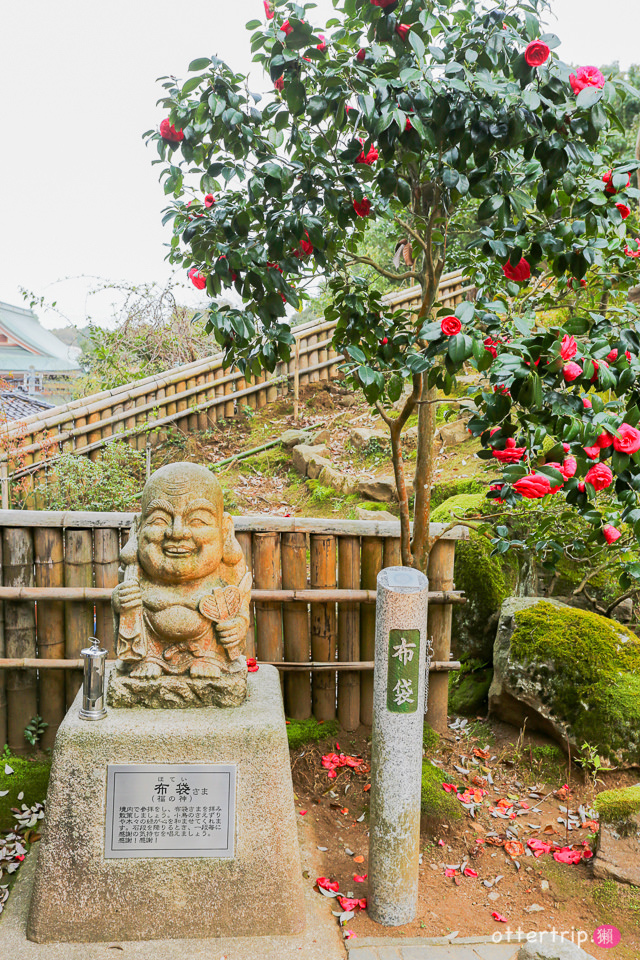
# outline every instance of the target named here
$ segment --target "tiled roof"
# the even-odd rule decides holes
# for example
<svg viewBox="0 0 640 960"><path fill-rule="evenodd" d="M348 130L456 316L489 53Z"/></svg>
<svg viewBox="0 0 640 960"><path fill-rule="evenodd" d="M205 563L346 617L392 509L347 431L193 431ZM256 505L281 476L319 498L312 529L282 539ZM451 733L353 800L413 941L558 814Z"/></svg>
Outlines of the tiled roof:
<svg viewBox="0 0 640 960"><path fill-rule="evenodd" d="M16 420L20 420L52 408L55 405L44 400L34 398L18 390L11 390L9 391L0 391L0 419L5 422Z"/></svg>
<svg viewBox="0 0 640 960"><path fill-rule="evenodd" d="M79 366L76 361L69 358L69 348L49 331L42 327L36 315L30 310L0 302L0 334L5 334L10 340L9 344L0 345L0 372L26 372L33 368L37 372L64 372L79 371Z"/></svg>

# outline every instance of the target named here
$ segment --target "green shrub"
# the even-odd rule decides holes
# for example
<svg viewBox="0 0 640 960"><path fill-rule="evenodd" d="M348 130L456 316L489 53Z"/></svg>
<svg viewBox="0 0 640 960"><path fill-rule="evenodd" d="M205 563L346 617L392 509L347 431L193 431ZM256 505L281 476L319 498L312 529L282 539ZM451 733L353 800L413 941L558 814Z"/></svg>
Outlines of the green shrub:
<svg viewBox="0 0 640 960"><path fill-rule="evenodd" d="M133 499L141 490L145 477L145 453L132 449L126 442L114 441L105 447L100 458L93 462L88 457L70 453L64 454L55 462L45 480L37 487L36 494L38 507L51 510L80 510L113 511L131 509Z"/></svg>

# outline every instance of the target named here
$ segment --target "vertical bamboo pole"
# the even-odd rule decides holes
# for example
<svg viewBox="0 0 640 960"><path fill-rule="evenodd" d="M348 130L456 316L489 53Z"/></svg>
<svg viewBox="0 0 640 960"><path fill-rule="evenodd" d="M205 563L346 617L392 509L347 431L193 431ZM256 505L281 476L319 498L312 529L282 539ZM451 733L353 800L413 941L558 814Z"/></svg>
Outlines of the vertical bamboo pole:
<svg viewBox="0 0 640 960"><path fill-rule="evenodd" d="M92 536L91 530L67 529L66 536L64 565L65 579L65 586L93 587ZM86 645L88 638L94 634L94 612L93 603L78 601L67 601L65 605L65 659L79 659L81 649ZM67 706L69 709L82 681L81 670L66 671L66 694Z"/></svg>
<svg viewBox="0 0 640 960"><path fill-rule="evenodd" d="M309 383L309 375L303 372L309 365L309 339L306 337L302 337L298 340L299 360L299 383L302 385Z"/></svg>
<svg viewBox="0 0 640 960"><path fill-rule="evenodd" d="M311 367L315 366L318 362L318 358L319 354L317 349L313 350L313 346L318 342L318 337L315 333L308 337L308 342L310 350L308 357L308 365ZM310 382L319 382L320 378L320 371L316 370L309 375Z"/></svg>
<svg viewBox="0 0 640 960"><path fill-rule="evenodd" d="M238 541L243 551L248 570L253 574L252 535L251 531L242 531L235 534ZM256 657L255 622L254 603L252 602L249 609L249 624L246 641L246 656L251 657Z"/></svg>
<svg viewBox="0 0 640 960"><path fill-rule="evenodd" d="M268 532L253 534L253 565L255 588L260 589L281 589L281 554L280 537L278 533ZM256 602L255 607L257 656L261 660L278 661L283 659L282 613L280 602Z"/></svg>
<svg viewBox="0 0 640 960"><path fill-rule="evenodd" d="M120 553L118 529L98 528L93 531L94 548L95 587L114 588L118 583L119 551ZM103 601L96 604L96 634L104 648L108 651L109 657L115 656L115 640L113 620L110 601Z"/></svg>
<svg viewBox="0 0 640 960"><path fill-rule="evenodd" d="M435 543L430 553L428 569L429 587L430 591L453 590L455 550L455 540L440 540ZM452 608L451 604L445 605L429 604L427 634L433 645L432 660L449 662L451 645ZM431 674L429 683L426 722L438 733L447 733L449 673L444 672Z"/></svg>
<svg viewBox="0 0 640 960"><path fill-rule="evenodd" d="M266 402L268 403L273 402L278 398L278 386L272 382L278 375L279 371L279 365L277 365L273 373L267 373L265 378L266 382L270 384L265 391Z"/></svg>
<svg viewBox="0 0 640 960"><path fill-rule="evenodd" d="M187 400L187 404L190 411L188 419L188 428L190 432L195 432L199 429L198 414L193 408L197 403L197 395L191 394ZM190 377L186 383L186 389L190 389L196 387L196 377Z"/></svg>
<svg viewBox="0 0 640 960"><path fill-rule="evenodd" d="M346 663L360 660L360 612L358 603L341 603L338 609L338 659ZM355 730L360 722L360 673L355 671L340 671L338 675L338 719L342 727L347 730ZM360 541L358 537L340 536L338 544L338 585L340 589L358 589L360 584Z"/></svg>
<svg viewBox="0 0 640 960"><path fill-rule="evenodd" d="M257 390L257 408L262 409L267 403L267 387ZM256 383L264 384L266 381L266 374L264 370L256 380Z"/></svg>
<svg viewBox="0 0 640 960"><path fill-rule="evenodd" d="M208 428L208 416L206 410L198 410L197 414L198 428L199 431L206 431ZM198 405L204 403L206 398L206 394L203 390L203 392L196 394L196 400ZM200 374L196 379L196 385L205 385L205 374Z"/></svg>
<svg viewBox="0 0 640 960"><path fill-rule="evenodd" d="M284 656L285 661L308 661L310 656L309 613L306 603L296 601L283 604ZM307 585L307 552L306 535L300 531L282 534L282 589L305 589ZM311 673L295 671L284 675L285 710L287 715L298 720L308 719L312 715L311 706Z"/></svg>
<svg viewBox="0 0 640 960"><path fill-rule="evenodd" d="M216 421L220 421L224 419L225 414L224 407L225 405L221 403L217 403L214 408L215 412ZM224 384L218 383L215 389L215 397L223 397L225 392ZM222 379L224 372L221 366L216 371L216 381Z"/></svg>
<svg viewBox="0 0 640 960"><path fill-rule="evenodd" d="M383 568L394 566L402 566L401 544L399 537L389 537L384 539L383 564Z"/></svg>
<svg viewBox="0 0 640 960"><path fill-rule="evenodd" d="M0 478L2 494L2 509L6 510L10 509L10 483L7 463L5 462L0 465Z"/></svg>
<svg viewBox="0 0 640 960"><path fill-rule="evenodd" d="M100 441L101 437L101 430L98 428L87 433L87 441L88 445ZM100 413L97 410L89 415L87 420L88 424L97 424L100 420ZM98 457L99 451L95 449L89 452L89 458L95 461Z"/></svg>
<svg viewBox="0 0 640 960"><path fill-rule="evenodd" d="M253 410L257 409L258 404L256 391L246 395L243 402L247 404ZM247 389L253 386L260 381L253 378L249 378L246 382Z"/></svg>
<svg viewBox="0 0 640 960"><path fill-rule="evenodd" d="M323 363L329 359L327 346L325 346L318 351L318 362ZM318 370L319 380L329 380L329 367L325 367L319 371ZM321 340L326 338L326 334L324 332L319 335Z"/></svg>
<svg viewBox="0 0 640 960"><path fill-rule="evenodd" d="M336 603L311 603L311 648L312 660L317 661L330 662L335 660L336 648ZM336 588L336 537L329 535L315 534L310 536L310 588ZM314 674L312 680L313 698L313 715L318 720L330 720L336 717L336 673L332 671L323 671Z"/></svg>
<svg viewBox="0 0 640 960"><path fill-rule="evenodd" d="M377 575L383 567L383 556L384 548L383 539L375 537L363 537L361 553L361 589L377 590ZM373 661L375 657L376 610L374 604L362 604L360 611L360 658L365 661ZM373 717L373 674L369 671L362 671L360 678L360 715L361 723L371 726Z"/></svg>
<svg viewBox="0 0 640 960"><path fill-rule="evenodd" d="M233 397L234 389L234 380L229 380L224 385L224 395L232 398L224 404L224 418L228 420L234 418L235 410Z"/></svg>
<svg viewBox="0 0 640 960"><path fill-rule="evenodd" d="M3 746L7 743L7 708L6 685L6 670L0 670L0 745ZM5 628L5 604L0 604L0 656L6 657ZM4 563L0 561L0 585L5 585ZM0 560L2 560L2 556L0 551Z"/></svg>
<svg viewBox="0 0 640 960"><path fill-rule="evenodd" d="M7 710L7 744L15 754L27 754L28 745L24 737L24 729L38 712L36 670L8 670L6 678ZM34 557L32 533L30 529L14 528L4 528L3 533L3 554L4 580L6 586L34 586ZM5 645L7 658L34 658L36 653L35 603L7 601L5 605Z"/></svg>
<svg viewBox="0 0 640 960"><path fill-rule="evenodd" d="M295 346L294 386L294 422L297 423L299 416L299 397L300 375L300 339L296 337Z"/></svg>
<svg viewBox="0 0 640 960"><path fill-rule="evenodd" d="M38 527L34 529L35 577L35 587L64 587L64 554L63 533L61 529ZM47 724L40 743L43 749L52 748L58 728L65 715L65 678L63 670L40 670L39 683L39 713ZM62 601L42 601L37 602L37 633L38 657L45 659L65 659L65 646L64 605Z"/></svg>

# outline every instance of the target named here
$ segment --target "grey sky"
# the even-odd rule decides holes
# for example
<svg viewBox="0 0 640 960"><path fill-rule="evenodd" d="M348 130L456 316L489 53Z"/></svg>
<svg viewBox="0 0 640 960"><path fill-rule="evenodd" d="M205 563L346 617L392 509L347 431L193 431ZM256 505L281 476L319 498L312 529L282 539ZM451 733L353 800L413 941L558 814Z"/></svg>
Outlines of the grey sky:
<svg viewBox="0 0 640 960"><path fill-rule="evenodd" d="M134 282L163 281L172 273L164 258L169 232L159 222L164 196L141 133L158 123L164 113L154 105L161 92L155 78L169 73L184 77L188 63L196 57L216 53L242 72L250 68L249 36L243 26L248 20L263 17L262 0L114 0L92 4L84 0L24 0L2 4L0 16L4 48L0 60L0 111L3 149L0 158L0 300L22 305L19 286L56 301L64 314L79 325L87 314L100 323L110 319L109 296L86 300L92 277ZM557 52L566 62L603 65L618 60L623 67L640 60L640 0L551 0L557 20L551 26L564 42ZM185 286L185 300L196 305L203 296ZM47 327L64 323L54 314L40 315ZM318 0L319 12L331 12L331 0Z"/></svg>

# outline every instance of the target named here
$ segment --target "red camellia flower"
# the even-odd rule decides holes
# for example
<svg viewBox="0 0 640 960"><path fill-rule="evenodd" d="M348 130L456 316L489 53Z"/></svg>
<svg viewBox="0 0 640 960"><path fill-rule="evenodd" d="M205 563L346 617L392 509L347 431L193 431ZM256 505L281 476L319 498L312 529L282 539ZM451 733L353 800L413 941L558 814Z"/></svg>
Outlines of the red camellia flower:
<svg viewBox="0 0 640 960"><path fill-rule="evenodd" d="M636 250L632 250L627 244L624 249L624 253L629 257L636 258L640 257L640 238L635 238Z"/></svg>
<svg viewBox="0 0 640 960"><path fill-rule="evenodd" d="M410 31L410 26L403 24L397 24L395 33L396 32L403 42L406 42L407 37Z"/></svg>
<svg viewBox="0 0 640 960"><path fill-rule="evenodd" d="M388 339L385 335L380 341L380 344L384 346L388 343Z"/></svg>
<svg viewBox="0 0 640 960"><path fill-rule="evenodd" d="M192 267L188 272L188 276L195 287L200 290L204 289L206 286L206 278L203 274L198 271L196 267Z"/></svg>
<svg viewBox="0 0 640 960"><path fill-rule="evenodd" d="M610 486L613 480L613 474L609 467L603 463L598 463L589 469L585 477L585 482L591 484L597 492Z"/></svg>
<svg viewBox="0 0 640 960"><path fill-rule="evenodd" d="M588 87L603 88L605 83L605 78L599 69L592 65L579 67L575 74L570 75L570 82L573 92L577 95L582 90Z"/></svg>
<svg viewBox="0 0 640 960"><path fill-rule="evenodd" d="M280 28L281 31L285 33L286 36L290 35L293 32L293 28L290 23L289 19L286 19Z"/></svg>
<svg viewBox="0 0 640 960"><path fill-rule="evenodd" d="M273 8L270 0L263 0L263 4L267 20L272 20L274 16Z"/></svg>
<svg viewBox="0 0 640 960"><path fill-rule="evenodd" d="M573 336L565 335L562 340L561 344L560 355L563 361L571 361L577 352L577 344Z"/></svg>
<svg viewBox="0 0 640 960"><path fill-rule="evenodd" d="M246 657L246 661L248 672L257 672L259 668L256 659L252 657Z"/></svg>
<svg viewBox="0 0 640 960"><path fill-rule="evenodd" d="M373 165L378 158L379 155L377 149L372 145L365 156L364 149L363 149L354 162L360 164ZM360 138L359 138L361 143L365 142Z"/></svg>
<svg viewBox="0 0 640 960"><path fill-rule="evenodd" d="M532 473L520 479L513 484L514 490L527 499L537 499L545 496L551 492L551 484L549 479L545 475Z"/></svg>
<svg viewBox="0 0 640 960"><path fill-rule="evenodd" d="M583 397L582 399L583 405L585 409L590 409L592 408L592 404L591 400L587 397Z"/></svg>
<svg viewBox="0 0 640 960"><path fill-rule="evenodd" d="M617 360L618 356L618 350L617 348L613 348L609 353L606 358L610 363L614 363Z"/></svg>
<svg viewBox="0 0 640 960"><path fill-rule="evenodd" d="M568 456L563 460L560 471L566 481L575 475L577 468L577 463L576 458L572 456Z"/></svg>
<svg viewBox="0 0 640 960"><path fill-rule="evenodd" d="M614 171L610 170L603 175L602 180L606 185L605 192L611 195L615 195L618 191L612 184L613 172ZM628 178L625 188L630 186L631 181L630 174L627 174Z"/></svg>
<svg viewBox="0 0 640 960"><path fill-rule="evenodd" d="M526 452L526 448L516 447L516 441L512 438L507 438L505 445L505 449L501 449L492 448L493 457L502 463L517 463L523 458Z"/></svg>
<svg viewBox="0 0 640 960"><path fill-rule="evenodd" d="M567 288L574 289L574 284L578 284L583 287L586 287L587 284L584 278L579 280L575 277L567 278Z"/></svg>
<svg viewBox="0 0 640 960"><path fill-rule="evenodd" d="M611 544L618 540L622 535L622 534L618 529L611 525L604 526L602 531L605 538L608 544Z"/></svg>
<svg viewBox="0 0 640 960"><path fill-rule="evenodd" d="M335 881L330 881L330 879L326 877L319 877L316 881L319 888L325 889L332 892L339 892L339 882Z"/></svg>
<svg viewBox="0 0 640 960"><path fill-rule="evenodd" d="M615 205L620 213L623 220L629 216L631 211L629 206L621 202L617 202Z"/></svg>
<svg viewBox="0 0 640 960"><path fill-rule="evenodd" d="M486 350L491 354L494 359L497 357L497 351L496 347L500 344L500 340L495 340L490 337L486 337L483 342Z"/></svg>
<svg viewBox="0 0 640 960"><path fill-rule="evenodd" d="M325 36L321 34L318 34L319 39L320 37L321 43L317 45L317 49L322 52L327 49L327 45L325 41Z"/></svg>
<svg viewBox="0 0 640 960"><path fill-rule="evenodd" d="M571 383L583 374L583 370L576 362L568 362L563 368L563 376L566 382Z"/></svg>
<svg viewBox="0 0 640 960"><path fill-rule="evenodd" d="M504 486L504 484L500 483L491 484L489 489L494 492L501 493ZM501 497L497 496L499 497L492 498L496 502L501 504L505 502Z"/></svg>
<svg viewBox="0 0 640 960"><path fill-rule="evenodd" d="M640 431L626 423L622 423L618 428L618 432L619 436L612 438L613 446L615 451L630 455L640 450Z"/></svg>
<svg viewBox="0 0 640 960"><path fill-rule="evenodd" d="M305 230L305 237L300 242L298 247L292 251L292 255L297 258L303 259L313 255L313 245L310 241L308 232Z"/></svg>
<svg viewBox="0 0 640 960"><path fill-rule="evenodd" d="M569 478L564 475L563 465L557 462L547 462L545 465L552 468L556 470L563 475L563 478L565 481ZM559 486L551 487L550 492L552 494L557 492L561 489L562 485L561 483Z"/></svg>
<svg viewBox="0 0 640 960"><path fill-rule="evenodd" d="M185 139L182 129L176 130L174 125L171 124L169 119L167 118L160 123L159 130L161 137L165 140L171 142L179 142Z"/></svg>
<svg viewBox="0 0 640 960"><path fill-rule="evenodd" d="M545 63L549 57L550 53L550 49L548 45L538 39L529 43L525 50L524 55L526 63L530 66L537 67Z"/></svg>
<svg viewBox="0 0 640 960"><path fill-rule="evenodd" d="M274 88L280 92L282 92L284 87L284 75L281 75L274 83Z"/></svg>
<svg viewBox="0 0 640 960"><path fill-rule="evenodd" d="M461 329L461 322L456 316L447 316L441 320L441 330L444 335L449 336L457 335Z"/></svg>
<svg viewBox="0 0 640 960"><path fill-rule="evenodd" d="M355 212L357 216L362 217L369 217L371 210L371 202L365 197L360 201L354 200L353 206Z"/></svg>
<svg viewBox="0 0 640 960"><path fill-rule="evenodd" d="M213 207L215 203L215 199L212 194L207 194L204 199L204 204L205 208L209 208Z"/></svg>
<svg viewBox="0 0 640 960"><path fill-rule="evenodd" d="M509 260L503 267L503 272L507 279L518 282L522 282L530 278L531 274L530 266L526 259L522 257L518 264L514 267Z"/></svg>
<svg viewBox="0 0 640 960"><path fill-rule="evenodd" d="M356 60L360 62L364 62L366 58L366 50L365 48L361 48L356 55Z"/></svg>
<svg viewBox="0 0 640 960"><path fill-rule="evenodd" d="M370 4L383 8L390 6L396 2L396 0L370 0Z"/></svg>

